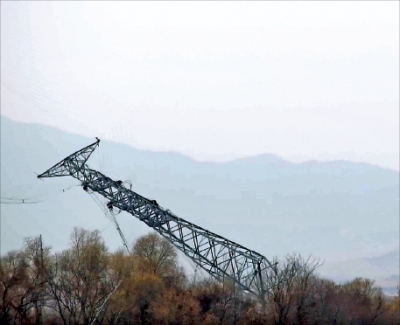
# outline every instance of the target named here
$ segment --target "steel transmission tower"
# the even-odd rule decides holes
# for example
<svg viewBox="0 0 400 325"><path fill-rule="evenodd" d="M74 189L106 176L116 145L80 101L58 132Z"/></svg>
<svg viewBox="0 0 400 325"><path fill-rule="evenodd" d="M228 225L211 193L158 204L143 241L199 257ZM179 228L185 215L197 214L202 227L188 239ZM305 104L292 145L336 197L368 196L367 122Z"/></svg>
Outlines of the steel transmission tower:
<svg viewBox="0 0 400 325"><path fill-rule="evenodd" d="M268 270L272 265L264 256L258 253L176 216L170 211L159 206L157 202L146 198L125 187L121 181L115 181L95 170L89 168L86 163L92 153L99 144L100 140L96 138L96 142L70 155L37 177L39 178L71 176L79 180L85 191L91 190L100 194L109 200L107 207L111 210L115 208L128 212L142 221L172 243L177 248L209 274L221 281L229 279L235 283L242 289L255 295L264 303Z"/></svg>

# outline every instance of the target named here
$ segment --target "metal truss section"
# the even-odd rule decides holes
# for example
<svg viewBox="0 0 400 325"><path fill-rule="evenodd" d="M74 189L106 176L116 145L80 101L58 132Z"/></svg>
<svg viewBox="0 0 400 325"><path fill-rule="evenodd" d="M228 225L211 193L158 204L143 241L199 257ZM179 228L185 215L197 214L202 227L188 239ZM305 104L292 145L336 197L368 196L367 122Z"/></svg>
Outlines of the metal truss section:
<svg viewBox="0 0 400 325"><path fill-rule="evenodd" d="M273 265L262 255L225 238L178 217L170 211L159 206L157 201L146 198L125 187L121 181L115 181L95 170L89 168L85 163L98 144L100 140L84 148L69 156L42 174L37 178L66 176L70 175L80 181L82 186L85 191L91 190L100 194L109 200L107 206L110 210L119 209L128 212L152 228L169 241L200 267L217 279L223 281L228 279L236 283L240 288L257 296L263 301L266 292L264 287L268 274L267 269Z"/></svg>
<svg viewBox="0 0 400 325"><path fill-rule="evenodd" d="M56 164L45 172L38 176L38 178L52 177L73 176L78 174L85 165L86 162L95 149L99 144L100 140L96 137L97 141L88 146L81 149L70 155L61 161Z"/></svg>

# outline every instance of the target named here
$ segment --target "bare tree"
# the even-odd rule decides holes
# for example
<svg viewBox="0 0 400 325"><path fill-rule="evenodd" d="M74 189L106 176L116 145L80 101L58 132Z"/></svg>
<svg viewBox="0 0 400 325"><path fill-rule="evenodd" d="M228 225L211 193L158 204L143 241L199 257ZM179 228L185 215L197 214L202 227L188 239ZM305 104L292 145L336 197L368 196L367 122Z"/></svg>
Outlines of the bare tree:
<svg viewBox="0 0 400 325"><path fill-rule="evenodd" d="M207 278L192 285L189 290L191 291L198 302L200 315L203 317L202 322L205 324L232 325L244 323L249 312L255 307L255 299L251 300L244 292L237 288L236 284L229 280L221 282L213 278Z"/></svg>
<svg viewBox="0 0 400 325"><path fill-rule="evenodd" d="M355 278L355 279L344 284L341 288L341 301L346 303L345 308L346 313L345 316L349 322L355 321L367 324L375 324L384 312L384 296L380 287L375 286L374 281L366 278Z"/></svg>
<svg viewBox="0 0 400 325"><path fill-rule="evenodd" d="M28 318L32 318L35 323L39 323L41 318L41 308L44 304L45 299L44 292L46 281L44 276L45 262L49 255L49 247L42 250L40 237L26 239L24 249L18 252L14 251L1 258L0 269L1 306L2 304L0 319L4 322L9 321L13 318L13 322L22 323Z"/></svg>
<svg viewBox="0 0 400 325"><path fill-rule="evenodd" d="M133 247L133 254L137 259L137 264L138 270L142 273L151 273L162 278L176 274L177 266L177 255L175 249L169 241L154 233L147 235L140 238L136 241Z"/></svg>
<svg viewBox="0 0 400 325"><path fill-rule="evenodd" d="M27 281L27 268L28 264L24 255L22 252L11 251L5 256L1 258L0 269L0 278L1 286L0 288L2 293L1 298L1 309L0 320L2 324L7 324L16 321L21 309L21 303L24 299L25 291L21 288L25 288Z"/></svg>
<svg viewBox="0 0 400 325"><path fill-rule="evenodd" d="M310 312L308 323L310 324L333 324L337 323L338 315L341 311L340 299L338 299L339 296L340 286L331 280L317 277L314 277L310 286L309 290L312 295L314 299L314 305L312 311L312 316Z"/></svg>
<svg viewBox="0 0 400 325"><path fill-rule="evenodd" d="M313 297L310 290L312 281L315 276L314 272L321 264L319 261L311 257L305 259L298 255L295 254L286 256L285 261L276 264L277 260L273 261L273 267L269 270L267 288L268 303L267 304L268 322L276 325L293 324L303 324L307 316L311 311L314 301Z"/></svg>
<svg viewBox="0 0 400 325"><path fill-rule="evenodd" d="M101 324L107 305L103 305L109 295L117 284L110 271L109 266L109 255L103 240L100 236L98 231L89 231L82 229L75 228L71 235L72 247L62 252L59 256L54 258L48 277L49 286L48 293L52 299L49 305L52 308L59 314L64 324L79 324L90 325L94 320ZM97 320L95 319L101 306L104 310Z"/></svg>

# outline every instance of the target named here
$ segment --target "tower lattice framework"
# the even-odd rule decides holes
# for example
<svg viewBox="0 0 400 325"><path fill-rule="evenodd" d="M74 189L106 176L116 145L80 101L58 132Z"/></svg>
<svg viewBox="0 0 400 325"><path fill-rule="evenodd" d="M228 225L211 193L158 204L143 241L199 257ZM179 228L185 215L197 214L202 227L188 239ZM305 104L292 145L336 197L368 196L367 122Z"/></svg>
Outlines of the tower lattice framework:
<svg viewBox="0 0 400 325"><path fill-rule="evenodd" d="M97 141L70 155L37 177L42 178L71 176L79 180L84 190L96 192L108 199L107 208L112 209L116 208L129 213L143 222L169 241L194 262L198 266L214 277L221 281L229 279L242 289L255 295L263 302L266 292L266 282L268 275L268 269L272 267L271 263L262 255L214 233L176 216L169 210L159 206L157 202L144 197L125 187L121 181L115 181L96 170L90 169L86 163L92 153L101 141L96 137Z"/></svg>

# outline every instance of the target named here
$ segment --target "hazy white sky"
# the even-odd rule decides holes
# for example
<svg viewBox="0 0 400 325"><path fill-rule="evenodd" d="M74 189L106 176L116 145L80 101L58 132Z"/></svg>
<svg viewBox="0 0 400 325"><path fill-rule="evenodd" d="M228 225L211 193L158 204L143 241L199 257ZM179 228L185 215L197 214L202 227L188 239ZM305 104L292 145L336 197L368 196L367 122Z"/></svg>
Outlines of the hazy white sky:
<svg viewBox="0 0 400 325"><path fill-rule="evenodd" d="M27 2L1 1L1 114L20 121L48 124L75 133L127 143L139 148L178 151L198 159L219 161L269 152L296 161L307 159L345 159L372 163L399 170L399 1L344 1L280 2L274 1L234 2L93 2Z"/></svg>

